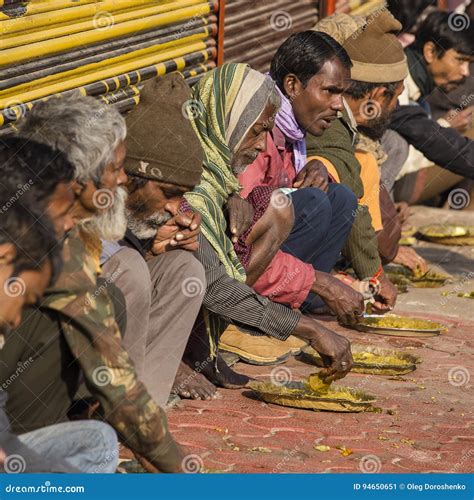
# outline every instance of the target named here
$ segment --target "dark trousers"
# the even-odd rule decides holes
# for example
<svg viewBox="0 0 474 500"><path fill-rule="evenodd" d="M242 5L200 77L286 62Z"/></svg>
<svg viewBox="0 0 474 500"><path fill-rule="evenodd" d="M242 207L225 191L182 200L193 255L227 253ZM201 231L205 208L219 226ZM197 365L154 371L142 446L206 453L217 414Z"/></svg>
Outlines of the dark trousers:
<svg viewBox="0 0 474 500"><path fill-rule="evenodd" d="M291 254L303 261L312 264L315 270L328 273L332 270L338 259L350 232L353 224L357 206L357 198L347 187L340 184L330 184L327 194L317 188L306 188L296 191L291 194L295 215L295 223L292 231L282 247L283 251ZM314 294L310 293L302 308L304 310L321 305L321 303Z"/></svg>

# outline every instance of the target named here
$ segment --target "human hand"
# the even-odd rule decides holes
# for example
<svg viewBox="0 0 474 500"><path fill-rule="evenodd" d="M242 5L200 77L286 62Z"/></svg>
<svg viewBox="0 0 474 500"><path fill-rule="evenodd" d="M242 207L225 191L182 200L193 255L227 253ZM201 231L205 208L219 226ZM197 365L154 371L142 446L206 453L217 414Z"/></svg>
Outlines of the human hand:
<svg viewBox="0 0 474 500"><path fill-rule="evenodd" d="M428 272L429 267L427 261L424 259L412 248L404 246L399 246L398 253L392 263L402 265L410 269L414 273L422 275Z"/></svg>
<svg viewBox="0 0 474 500"><path fill-rule="evenodd" d="M395 285L384 275L383 273L379 279L379 289L374 298L375 302L371 305L374 312L380 314L384 314L390 311L394 308L396 302L398 291Z"/></svg>
<svg viewBox="0 0 474 500"><path fill-rule="evenodd" d="M453 110L443 117L449 123L451 127L457 130L461 133L463 133L473 126L473 120L474 106L471 106L461 111Z"/></svg>
<svg viewBox="0 0 474 500"><path fill-rule="evenodd" d="M330 275L331 274L315 271L315 281L312 290L316 294L320 295L331 311L335 313L339 321L344 324L355 324L364 312L364 300L363 295L347 284Z"/></svg>
<svg viewBox="0 0 474 500"><path fill-rule="evenodd" d="M329 179L329 175L326 167L320 160L312 160L307 163L304 169L299 172L293 185L294 188L316 187L327 193Z"/></svg>
<svg viewBox="0 0 474 500"><path fill-rule="evenodd" d="M193 252L197 250L199 246L198 241L198 237L200 233L201 217L199 213L187 212L179 213L170 219L158 229L151 251L152 255L159 255L174 249L181 249Z"/></svg>
<svg viewBox="0 0 474 500"><path fill-rule="evenodd" d="M254 212L253 206L245 199L236 194L229 197L227 205L229 220L229 225L232 236L232 242L236 243L239 237L246 232L253 222Z"/></svg>

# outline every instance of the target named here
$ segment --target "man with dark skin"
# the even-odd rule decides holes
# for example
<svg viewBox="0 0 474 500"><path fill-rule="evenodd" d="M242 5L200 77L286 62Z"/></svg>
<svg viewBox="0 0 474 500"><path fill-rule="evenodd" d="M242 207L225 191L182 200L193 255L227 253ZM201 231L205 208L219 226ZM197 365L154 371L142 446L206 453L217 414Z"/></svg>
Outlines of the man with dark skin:
<svg viewBox="0 0 474 500"><path fill-rule="evenodd" d="M296 223L290 234L283 243L282 250L311 265L301 268L300 276L308 275L303 287L297 282L294 287L300 287L302 310L310 312L314 301L321 308L319 296L334 314L344 323L354 323L363 311L363 300L360 294L329 274L336 262L351 228L356 203L355 196L344 186L334 184L328 185L327 173L323 164L317 159L298 164L298 151L294 151L295 136L299 135L301 143L307 133L320 136L329 128L343 108L342 94L350 77L350 61L340 46L327 35L309 31L293 35L281 45L273 59L270 73L279 88L283 101L283 111L277 115L277 124L269 138L269 147L246 170L238 179L243 186L243 196L249 195L254 188L261 185L292 188L291 199L295 212ZM277 300L283 300L287 297L283 292ZM288 272L282 271L282 281ZM294 288L292 284L285 288Z"/></svg>
<svg viewBox="0 0 474 500"><path fill-rule="evenodd" d="M201 195L206 199L223 176L230 183L243 172L248 164L267 148L267 134L273 127L273 118L278 110L280 100L271 81L267 82L244 65L225 65L207 75L193 90L194 100L202 105L203 113L195 125L207 156L217 150L223 154L222 158L208 156L206 160L202 183L191 193L185 195L189 204L203 215L202 229L197 256L205 268L207 285L203 306L220 321L249 329L259 335L268 335L284 341L291 334L309 341L314 348L322 354L326 367L324 375L331 379L344 377L352 366L352 360L349 341L326 328L313 318L305 317L295 310L261 296L248 286L277 252L281 243L285 241L293 225L293 208L283 193L276 191L266 209L250 228L242 235L238 236L239 245L252 246L250 255L242 253L238 257L245 262L246 284L232 277L235 272L220 253L220 247L215 244L214 235L209 229L213 227L220 228L221 217L225 217L225 212L218 213L216 208L208 208L200 203ZM247 118L245 132L240 136L225 127L225 123L239 123L239 114L250 110L234 108L228 117L222 117L218 125L207 119L214 109L213 99L223 101L221 109L225 109L226 92L230 87L223 88L222 83L237 73L239 77L240 87L234 90L236 103L240 101L238 92L246 86L246 78L253 81L252 87L260 86L253 100L263 102L251 109L256 118ZM247 384L249 379L232 371L218 355L212 363L206 363L201 372L213 383L230 388L242 387ZM205 332L189 349L188 363L202 363L208 354L210 346L203 345L207 337ZM214 137L221 137L212 149L202 138L211 130ZM268 241L261 245L267 252L260 251L259 245L268 229L272 243ZM214 97L208 102L207 88L213 88ZM237 199L232 202L237 206L243 206L247 201ZM237 234L229 231L229 239ZM196 339L191 334L190 342ZM259 210L256 203L253 210ZM235 142L239 144L235 147L231 146ZM314 281L314 272L310 281ZM207 161L211 166L206 168Z"/></svg>
<svg viewBox="0 0 474 500"><path fill-rule="evenodd" d="M182 470L183 451L173 439L168 429L166 415L155 403L138 377L127 353L122 347L119 325L120 311L124 312L123 298L112 282L100 287L98 272L101 249L100 236L122 237L126 227L124 208L126 193L122 187L127 178L123 168L125 149L126 125L120 114L114 108L106 107L97 113L97 101L91 97L70 96L39 103L28 115L20 127L21 134L52 146L63 152L74 167L78 199L72 213L79 226L78 230L71 231L64 245L64 269L54 287L48 290L41 306L25 316L19 330L28 342L11 346L7 369L13 369L17 356L28 356L44 346L42 361L34 364L18 378L18 382L9 387L9 413L15 417L14 424L20 432L35 430L41 421L45 425L67 419L78 387L79 377L82 373L96 412L116 429L121 441L135 453L150 472L177 472ZM24 398L24 385L34 393L40 393L42 383L49 387L46 406L38 397L33 401ZM105 384L96 374L104 369L115 383ZM112 293L123 300L112 302ZM54 338L56 342L45 342L45 338ZM45 362L50 367L44 371Z"/></svg>

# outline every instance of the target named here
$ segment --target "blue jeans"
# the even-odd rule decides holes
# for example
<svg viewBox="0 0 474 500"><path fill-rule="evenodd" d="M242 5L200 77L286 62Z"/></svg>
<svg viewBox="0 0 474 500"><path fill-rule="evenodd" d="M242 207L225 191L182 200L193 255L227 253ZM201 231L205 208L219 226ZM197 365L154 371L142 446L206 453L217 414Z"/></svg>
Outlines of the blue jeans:
<svg viewBox="0 0 474 500"><path fill-rule="evenodd" d="M18 436L19 441L42 458L44 462L44 473L55 469L55 465L59 464L69 472L92 473L114 473L118 463L118 445L116 433L112 427L105 423L92 420L77 421L62 423L38 429ZM28 457L23 457L26 464L26 472L28 472Z"/></svg>
<svg viewBox="0 0 474 500"><path fill-rule="evenodd" d="M330 184L327 194L317 188L306 188L295 191L291 194L295 215L295 221L293 229L289 236L282 246L282 250L293 255L303 261L312 264L315 270L328 273L332 270L337 261L352 228L357 206L357 198L347 187L340 184ZM323 305L321 300L311 292L301 309L306 310Z"/></svg>

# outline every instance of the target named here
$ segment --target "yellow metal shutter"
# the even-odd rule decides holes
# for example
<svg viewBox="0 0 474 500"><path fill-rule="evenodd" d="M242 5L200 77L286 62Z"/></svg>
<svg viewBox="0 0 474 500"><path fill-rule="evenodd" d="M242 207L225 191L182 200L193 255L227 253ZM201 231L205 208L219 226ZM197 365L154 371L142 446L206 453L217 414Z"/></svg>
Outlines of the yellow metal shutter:
<svg viewBox="0 0 474 500"><path fill-rule="evenodd" d="M225 10L224 49L224 62L244 62L249 64L255 69L261 71L268 71L273 56L279 46L293 33L310 29L317 21L318 15L317 2L313 0L262 0L257 2L250 0L227 0Z"/></svg>
<svg viewBox="0 0 474 500"><path fill-rule="evenodd" d="M79 89L81 93L97 97L125 112L138 102L141 85L147 79L175 71L181 71L191 84L201 74L216 66L216 46L218 1L186 0L32 0L28 2L0 0L0 126L14 122L30 109L36 101Z"/></svg>

